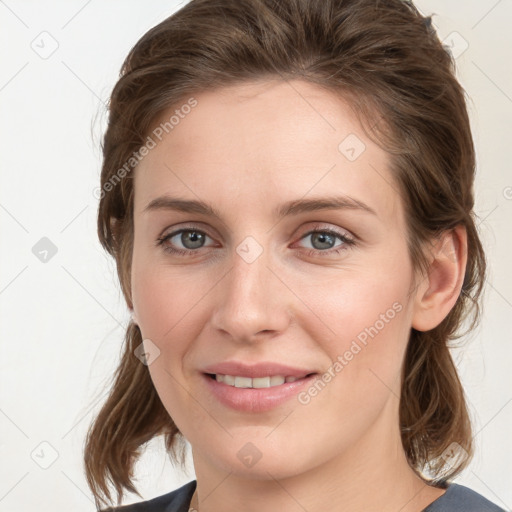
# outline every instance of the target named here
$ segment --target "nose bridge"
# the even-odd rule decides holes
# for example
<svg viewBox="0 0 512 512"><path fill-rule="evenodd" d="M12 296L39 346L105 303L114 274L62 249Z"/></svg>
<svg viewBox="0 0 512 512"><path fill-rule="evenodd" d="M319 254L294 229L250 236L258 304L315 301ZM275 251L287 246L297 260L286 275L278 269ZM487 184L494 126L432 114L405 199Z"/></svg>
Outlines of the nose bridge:
<svg viewBox="0 0 512 512"><path fill-rule="evenodd" d="M289 310L287 302L290 298L290 294L285 293L284 286L274 273L276 269L272 269L272 257L268 250L253 237L248 236L235 247L231 256L231 268L218 285L219 289L218 301L213 318L214 327L229 333L234 340L249 341L259 333L274 334L285 329L289 321Z"/></svg>

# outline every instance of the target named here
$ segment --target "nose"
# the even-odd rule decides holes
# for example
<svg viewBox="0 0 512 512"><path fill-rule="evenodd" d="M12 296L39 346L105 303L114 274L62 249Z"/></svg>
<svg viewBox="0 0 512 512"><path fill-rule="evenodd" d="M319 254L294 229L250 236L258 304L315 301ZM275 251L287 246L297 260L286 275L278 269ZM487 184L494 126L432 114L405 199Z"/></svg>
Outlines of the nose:
<svg viewBox="0 0 512 512"><path fill-rule="evenodd" d="M292 301L294 296L280 278L278 269L271 266L271 260L266 249L253 261L244 257L243 253L237 253L234 249L232 257L232 267L216 286L216 304L211 321L214 328L235 341L245 343L274 337L285 331L291 321Z"/></svg>

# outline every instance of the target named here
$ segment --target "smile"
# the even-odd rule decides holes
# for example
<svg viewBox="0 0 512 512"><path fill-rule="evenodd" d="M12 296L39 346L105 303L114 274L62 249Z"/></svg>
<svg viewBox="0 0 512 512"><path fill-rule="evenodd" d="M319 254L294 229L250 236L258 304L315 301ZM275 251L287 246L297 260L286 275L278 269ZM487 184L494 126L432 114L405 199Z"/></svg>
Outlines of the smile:
<svg viewBox="0 0 512 512"><path fill-rule="evenodd" d="M210 377L217 381L236 388L266 388L279 386L285 383L290 383L307 376L300 377L288 376L283 376L279 375L256 378L219 374L210 374Z"/></svg>

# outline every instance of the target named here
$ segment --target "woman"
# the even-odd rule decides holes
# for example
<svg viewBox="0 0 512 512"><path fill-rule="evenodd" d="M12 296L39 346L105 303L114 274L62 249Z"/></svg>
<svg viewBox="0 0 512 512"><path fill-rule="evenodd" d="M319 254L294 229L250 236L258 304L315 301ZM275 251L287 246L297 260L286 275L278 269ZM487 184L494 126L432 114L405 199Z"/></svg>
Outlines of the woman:
<svg viewBox="0 0 512 512"><path fill-rule="evenodd" d="M101 243L115 259L123 293L132 316L125 338L125 350L109 397L91 427L85 445L85 469L98 508L112 503L108 482L113 483L120 504L124 489L134 492L133 469L143 443L164 434L168 453L183 464L184 439L190 442L197 479L166 495L119 511L321 511L501 511L484 497L450 481L466 467L472 455L472 433L463 391L447 343L459 336L463 319L472 312L472 329L478 320L478 303L485 276L485 259L472 211L475 156L463 90L454 75L454 63L430 25L411 3L395 0L194 0L144 35L129 54L111 97L109 122L104 140L98 230Z"/></svg>

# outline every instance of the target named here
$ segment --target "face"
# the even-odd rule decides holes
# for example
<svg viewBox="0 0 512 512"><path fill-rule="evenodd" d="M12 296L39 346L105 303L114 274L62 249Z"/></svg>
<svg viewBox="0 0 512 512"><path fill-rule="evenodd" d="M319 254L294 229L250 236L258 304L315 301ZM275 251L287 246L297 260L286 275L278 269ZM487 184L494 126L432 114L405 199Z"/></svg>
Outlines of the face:
<svg viewBox="0 0 512 512"><path fill-rule="evenodd" d="M348 104L317 86L300 81L260 81L195 95L196 106L182 109L180 119L145 156L135 171L134 242L132 269L132 294L134 313L150 356L149 372L163 405L193 448L194 462L254 478L283 477L305 472L337 458L343 458L364 440L375 441L398 432L398 402L401 367L413 316L411 290L413 271L407 250L403 206L389 170L389 155L367 138ZM256 377L314 374L294 382L236 379L236 385L278 384L266 389L236 388L229 382L216 382L206 373L221 373L245 378L255 364L271 362L289 368L256 367ZM210 367L227 362L242 363L242 367L213 372ZM161 120L168 120L179 106L167 111ZM199 208L194 201L212 209Z"/></svg>

